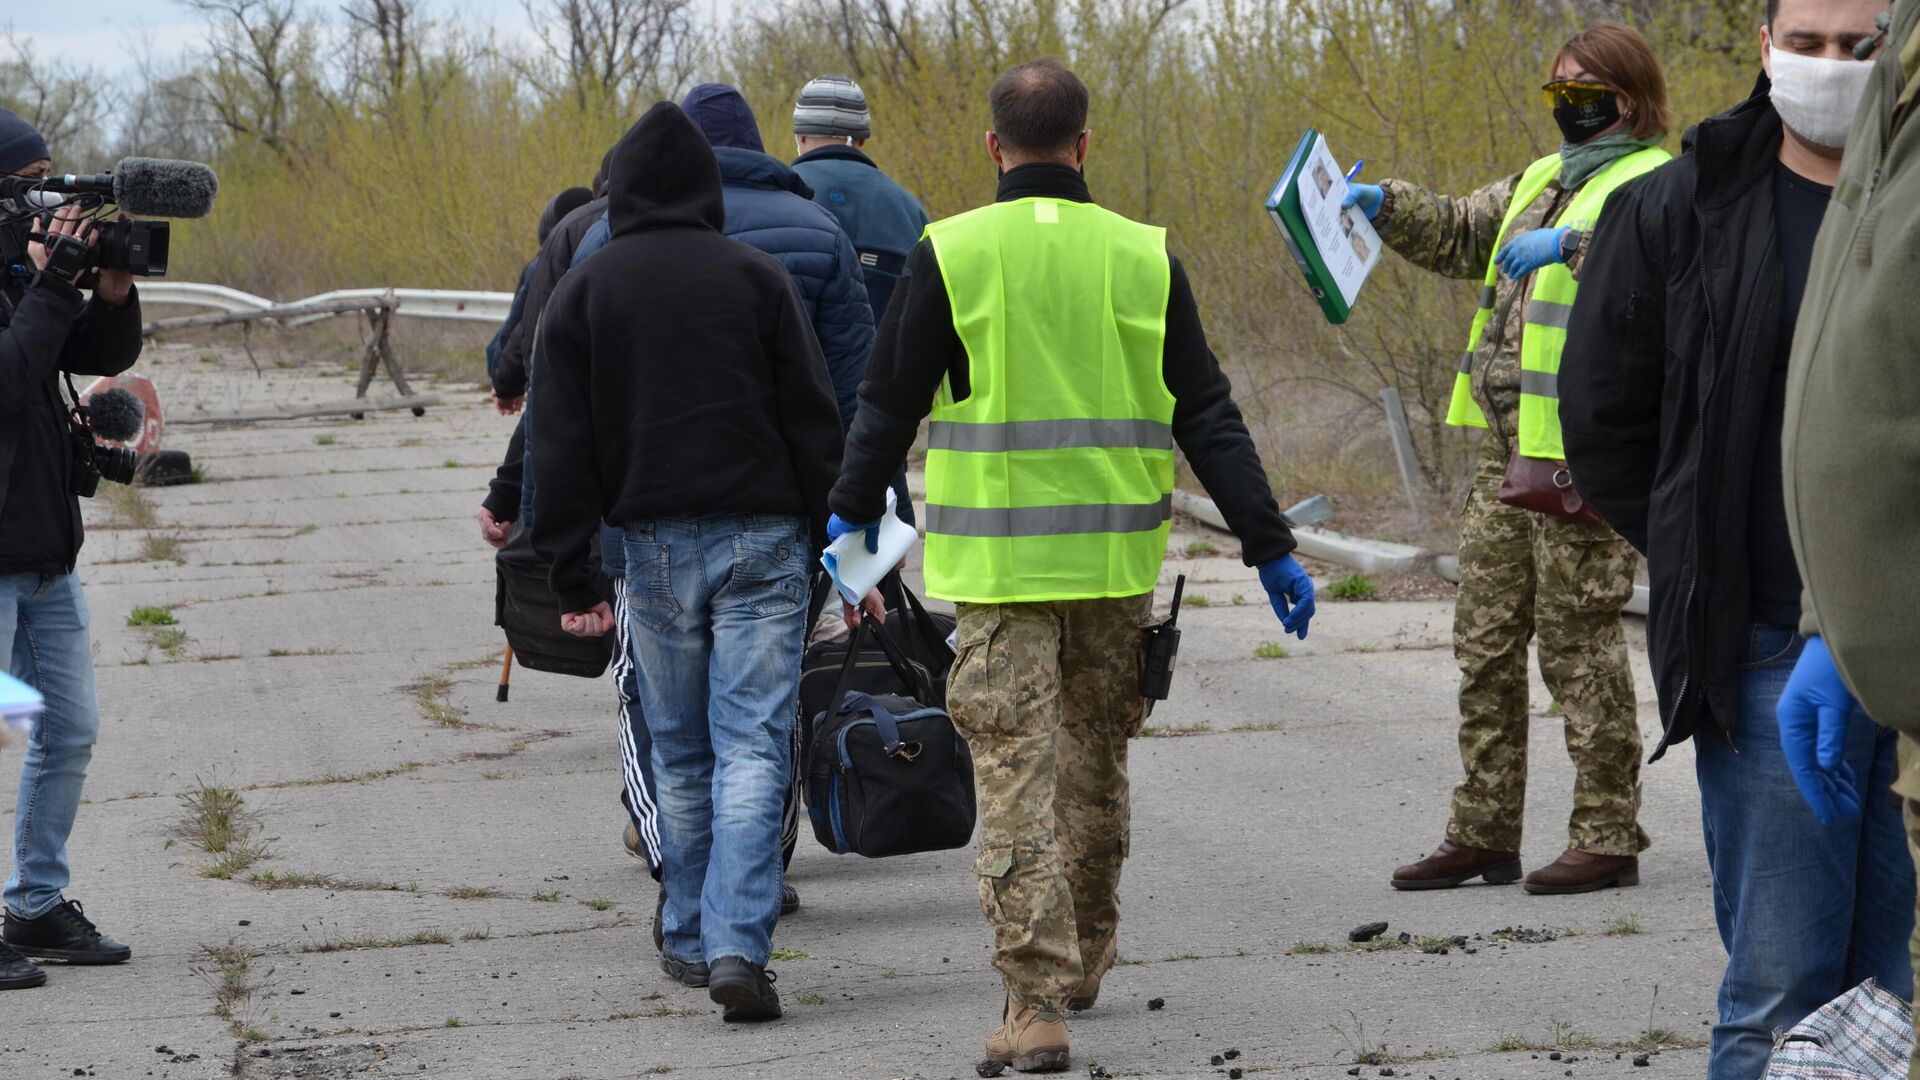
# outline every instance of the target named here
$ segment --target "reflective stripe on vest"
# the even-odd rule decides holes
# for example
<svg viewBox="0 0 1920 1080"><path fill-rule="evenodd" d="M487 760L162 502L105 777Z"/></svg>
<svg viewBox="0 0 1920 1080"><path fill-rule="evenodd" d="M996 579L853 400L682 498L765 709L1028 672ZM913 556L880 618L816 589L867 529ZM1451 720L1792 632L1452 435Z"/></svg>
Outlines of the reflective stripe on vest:
<svg viewBox="0 0 1920 1080"><path fill-rule="evenodd" d="M1522 456L1564 459L1558 411L1557 375L1577 292L1577 283L1564 263L1554 263L1535 272L1531 296L1522 314L1521 369L1518 446ZM1648 148L1626 155L1589 179L1575 194L1560 215L1556 225L1591 233L1607 198L1618 186L1667 162L1671 156L1660 148ZM1496 263L1490 259L1464 360L1456 377L1446 422L1456 426L1487 427L1486 419L1472 392L1471 366L1493 312L1500 274ZM1516 187L1492 250L1498 252L1515 220L1541 196L1560 171L1561 159L1557 154L1536 161L1523 174Z"/></svg>
<svg viewBox="0 0 1920 1080"><path fill-rule="evenodd" d="M1132 596L1151 591L1158 579L1170 528L1173 481L1172 397L1163 380L1165 317L1171 275L1164 230L1136 223L1095 205L1054 199L1026 199L989 206L933 224L926 229L951 302L956 332L967 351L969 395L959 402L943 384L932 408L927 462L926 579L930 595L958 603L1011 603Z"/></svg>

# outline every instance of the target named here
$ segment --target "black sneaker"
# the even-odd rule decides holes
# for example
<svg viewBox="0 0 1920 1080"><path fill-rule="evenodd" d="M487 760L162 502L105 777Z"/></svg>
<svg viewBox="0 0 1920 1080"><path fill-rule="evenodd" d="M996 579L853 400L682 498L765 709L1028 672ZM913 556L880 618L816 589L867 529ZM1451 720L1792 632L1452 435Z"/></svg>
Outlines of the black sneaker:
<svg viewBox="0 0 1920 1080"><path fill-rule="evenodd" d="M660 966L663 972L685 987L692 988L704 988L709 986L710 972L708 963L683 961L663 952L660 957Z"/></svg>
<svg viewBox="0 0 1920 1080"><path fill-rule="evenodd" d="M792 915L800 909L800 899L796 890L791 886L783 883L782 887L780 913L783 916Z"/></svg>
<svg viewBox="0 0 1920 1080"><path fill-rule="evenodd" d="M6 944L25 956L41 959L59 960L78 965L109 965L124 962L131 957L131 948L103 934L85 916L80 903L70 900L64 900L36 919L22 919L7 911L0 934Z"/></svg>
<svg viewBox="0 0 1920 1080"><path fill-rule="evenodd" d="M735 955L715 960L707 983L711 1000L723 1006L723 1020L727 1022L750 1022L777 1019L782 1015L781 1003L773 985L777 978L776 974Z"/></svg>
<svg viewBox="0 0 1920 1080"><path fill-rule="evenodd" d="M0 991L38 987L49 981L46 972L4 943L0 943Z"/></svg>

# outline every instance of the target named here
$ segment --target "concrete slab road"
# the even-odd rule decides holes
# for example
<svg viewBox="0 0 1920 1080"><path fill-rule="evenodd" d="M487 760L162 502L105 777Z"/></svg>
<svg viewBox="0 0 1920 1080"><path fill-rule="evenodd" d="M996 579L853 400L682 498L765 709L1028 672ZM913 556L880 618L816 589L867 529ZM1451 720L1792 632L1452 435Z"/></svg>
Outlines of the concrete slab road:
<svg viewBox="0 0 1920 1080"><path fill-rule="evenodd" d="M874 862L830 855L805 839L792 876L806 903L777 933L783 1021L728 1028L707 999L660 976L648 938L655 886L620 848L619 768L608 685L521 672L510 705L493 702L500 638L491 624L493 569L470 518L512 424L486 410L478 388L439 386L452 404L417 420L403 413L173 433L207 473L202 485L137 493L103 487L81 569L92 608L104 725L73 847L74 898L136 952L120 969L53 968L48 987L0 996L0 1077L93 1077L778 1078L970 1077L1001 1003L967 851ZM1194 574L1177 690L1134 746L1134 836L1118 968L1095 1011L1072 1020L1076 1067L1083 1075L1504 1078L1698 1076L1720 965L1688 750L1647 770L1645 824L1655 839L1639 888L1561 899L1484 886L1426 895L1391 892L1388 872L1437 842L1458 766L1446 603L1323 603L1309 642L1284 641L1250 571L1179 536L1168 571ZM169 344L143 364L174 408L237 408L347 396L341 371L271 371L264 380L225 352ZM1571 778L1545 688L1537 686L1527 862L1542 865L1563 847ZM14 805L16 747L0 754L0 805ZM1385 945L1350 947L1350 928L1387 920ZM1657 727L1643 651L1635 652L1646 730Z"/></svg>

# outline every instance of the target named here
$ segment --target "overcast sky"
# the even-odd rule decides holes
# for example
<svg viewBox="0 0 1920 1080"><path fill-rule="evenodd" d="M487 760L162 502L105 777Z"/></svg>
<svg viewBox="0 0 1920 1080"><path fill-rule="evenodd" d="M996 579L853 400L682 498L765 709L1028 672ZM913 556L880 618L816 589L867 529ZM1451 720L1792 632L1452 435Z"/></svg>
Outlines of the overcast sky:
<svg viewBox="0 0 1920 1080"><path fill-rule="evenodd" d="M194 12L173 0L0 0L0 24L10 23L17 35L33 38L38 57L76 61L112 74L133 66L140 45L147 42L162 65L204 40L203 25ZM457 12L462 25L476 29L491 24L503 37L529 35L532 31L520 0L424 0L427 15L444 19ZM300 0L302 7L330 18L338 16L339 0ZM713 0L723 11L731 8L734 0Z"/></svg>

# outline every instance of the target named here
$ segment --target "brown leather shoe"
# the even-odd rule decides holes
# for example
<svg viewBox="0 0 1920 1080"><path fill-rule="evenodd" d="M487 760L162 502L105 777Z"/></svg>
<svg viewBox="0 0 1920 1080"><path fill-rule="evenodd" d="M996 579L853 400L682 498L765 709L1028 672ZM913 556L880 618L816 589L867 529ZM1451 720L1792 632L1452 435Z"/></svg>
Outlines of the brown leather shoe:
<svg viewBox="0 0 1920 1080"><path fill-rule="evenodd" d="M1086 969L1083 979L1070 997L1067 1004L1069 1011L1080 1012L1093 1008L1097 1001L1104 975L1111 970L1117 958L1117 936L1109 936L1105 945L1095 960Z"/></svg>
<svg viewBox="0 0 1920 1080"><path fill-rule="evenodd" d="M1445 839L1432 854L1417 862L1397 868L1392 875L1391 884L1393 888L1406 891L1451 888L1477 877L1482 878L1489 884L1509 884L1519 879L1522 873L1519 852L1499 852L1458 844Z"/></svg>
<svg viewBox="0 0 1920 1080"><path fill-rule="evenodd" d="M1003 1013L1004 1023L986 1039L987 1061L1009 1065L1018 1072L1049 1072L1064 1071L1069 1067L1070 1055L1066 1022L1059 1013L1030 1007L1018 1007L1009 997Z"/></svg>
<svg viewBox="0 0 1920 1080"><path fill-rule="evenodd" d="M1525 891L1532 894L1570 894L1591 892L1606 888L1635 886L1639 884L1637 857L1604 855L1569 848L1551 864L1527 875L1524 882Z"/></svg>

